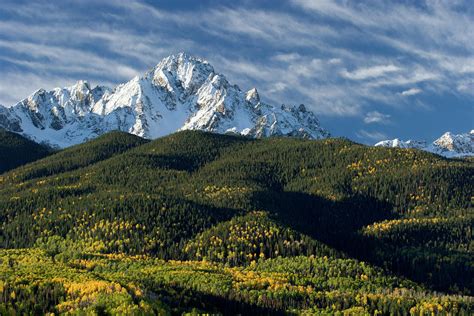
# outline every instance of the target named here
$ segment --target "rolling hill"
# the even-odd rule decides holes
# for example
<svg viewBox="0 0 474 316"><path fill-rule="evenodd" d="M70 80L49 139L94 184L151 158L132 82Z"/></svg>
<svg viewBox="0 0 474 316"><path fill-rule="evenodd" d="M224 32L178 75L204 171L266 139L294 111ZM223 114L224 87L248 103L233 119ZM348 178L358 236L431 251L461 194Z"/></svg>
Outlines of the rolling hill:
<svg viewBox="0 0 474 316"><path fill-rule="evenodd" d="M0 174L6 171L36 160L47 156L52 153L52 149L46 146L38 144L20 135L0 129Z"/></svg>
<svg viewBox="0 0 474 316"><path fill-rule="evenodd" d="M333 314L338 311L354 314L416 314L435 313L468 314L473 311L474 269L472 232L473 227L474 165L472 160L450 159L414 149L368 147L343 139L310 140L289 138L271 138L259 139L194 131L184 131L151 141L120 132L106 134L92 141L72 147L3 174L0 178L0 245L2 294L1 312L62 312L85 311L113 313L161 313L208 312L256 314L281 313Z"/></svg>

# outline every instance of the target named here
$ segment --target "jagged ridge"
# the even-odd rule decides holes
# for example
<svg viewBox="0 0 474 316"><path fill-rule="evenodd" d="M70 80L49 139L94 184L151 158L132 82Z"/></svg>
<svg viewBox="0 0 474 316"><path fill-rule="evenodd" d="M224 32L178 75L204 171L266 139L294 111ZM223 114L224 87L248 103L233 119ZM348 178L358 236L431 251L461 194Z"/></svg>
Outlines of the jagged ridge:
<svg viewBox="0 0 474 316"><path fill-rule="evenodd" d="M316 139L328 137L329 133L320 127L318 118L303 105L297 107L283 105L278 107L261 102L256 88L244 93L237 85L231 85L224 76L215 72L213 68L207 61L181 53L166 58L142 77L136 77L114 89L98 86L93 88L85 81L80 81L68 88L57 88L52 91L39 90L10 108L0 106L0 127L26 136L36 141L59 147L65 147L83 142L112 130L120 130L151 139L166 135L179 130L201 130L220 133L230 132L254 137L281 136L290 136Z"/></svg>
<svg viewBox="0 0 474 316"><path fill-rule="evenodd" d="M414 148L431 152L447 157L459 157L474 156L474 130L472 130L468 133L460 134L454 134L450 132L447 132L428 145L426 141L416 141L412 140L404 141L397 139L381 141L374 146L388 147L409 148Z"/></svg>

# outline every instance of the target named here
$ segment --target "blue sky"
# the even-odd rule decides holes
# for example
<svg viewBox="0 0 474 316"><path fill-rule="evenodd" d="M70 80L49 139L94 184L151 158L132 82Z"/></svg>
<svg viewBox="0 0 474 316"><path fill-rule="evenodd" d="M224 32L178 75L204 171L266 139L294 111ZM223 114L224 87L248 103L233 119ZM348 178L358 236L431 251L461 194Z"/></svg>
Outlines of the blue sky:
<svg viewBox="0 0 474 316"><path fill-rule="evenodd" d="M370 144L383 139L399 137L432 140L449 130L456 133L467 132L474 128L474 4L471 0L339 1L320 0L260 1L143 1L35 1L3 0L0 9L0 104L12 105L37 89L71 85L80 78L112 87L146 71L168 55L183 51L207 59L221 73L244 90L256 87L264 101L279 104L304 104L317 113L323 126L337 136L345 136L357 141Z"/></svg>

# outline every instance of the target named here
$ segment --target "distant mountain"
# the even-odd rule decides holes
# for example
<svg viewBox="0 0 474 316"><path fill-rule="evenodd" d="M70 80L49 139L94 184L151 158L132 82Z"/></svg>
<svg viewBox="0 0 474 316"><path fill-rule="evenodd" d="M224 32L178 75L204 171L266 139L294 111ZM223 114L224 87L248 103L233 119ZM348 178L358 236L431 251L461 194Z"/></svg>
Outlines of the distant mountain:
<svg viewBox="0 0 474 316"><path fill-rule="evenodd" d="M46 146L38 144L20 135L0 129L0 173L4 172L22 165L42 158L50 154L52 150Z"/></svg>
<svg viewBox="0 0 474 316"><path fill-rule="evenodd" d="M374 146L388 147L409 148L414 148L438 154L447 157L459 157L474 156L474 130L472 130L468 133L460 134L454 134L450 132L447 132L430 144L424 141L416 141L412 140L404 141L397 139L381 141Z"/></svg>
<svg viewBox="0 0 474 316"><path fill-rule="evenodd" d="M315 115L304 106L270 105L260 101L259 94L255 88L245 92L235 85L231 85L224 76L215 72L213 68L207 61L181 53L163 59L159 64L141 77L137 77L112 89L100 86L92 88L86 81L78 81L75 85L65 88L57 88L51 91L39 90L10 108L0 106L0 127L24 135L33 140L59 147L66 147L86 141L112 130L121 130L143 137L152 139L172 133L179 130L200 130L221 133L235 133L258 138L276 135L318 139L328 137L329 133L321 127Z"/></svg>

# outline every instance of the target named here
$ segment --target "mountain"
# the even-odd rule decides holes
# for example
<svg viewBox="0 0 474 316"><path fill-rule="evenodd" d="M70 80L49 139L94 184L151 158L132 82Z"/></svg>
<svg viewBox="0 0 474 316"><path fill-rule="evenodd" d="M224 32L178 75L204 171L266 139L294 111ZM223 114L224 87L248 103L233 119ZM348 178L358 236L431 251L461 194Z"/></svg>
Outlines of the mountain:
<svg viewBox="0 0 474 316"><path fill-rule="evenodd" d="M0 129L0 174L6 171L47 156L52 153L52 149L46 146L38 144L18 134Z"/></svg>
<svg viewBox="0 0 474 316"><path fill-rule="evenodd" d="M463 156L474 156L474 130L472 130L468 133L460 134L453 134L449 132L444 134L430 145L429 151L443 155L448 157Z"/></svg>
<svg viewBox="0 0 474 316"><path fill-rule="evenodd" d="M468 133L460 134L454 134L450 132L447 132L430 144L424 141L416 141L412 140L404 141L398 139L388 140L379 142L374 146L384 147L413 148L435 153L447 157L461 157L474 156L474 130L472 130Z"/></svg>
<svg viewBox="0 0 474 316"><path fill-rule="evenodd" d="M426 142L424 141L415 141L413 140L403 141L397 138L392 140L387 140L381 141L375 144L375 146L385 147L398 148L405 148L405 149L409 148L422 149L426 147Z"/></svg>
<svg viewBox="0 0 474 316"><path fill-rule="evenodd" d="M282 105L276 106L262 102L255 88L245 92L235 85L230 84L224 76L215 72L213 68L207 61L181 53L163 59L160 63L141 77L137 77L112 89L100 86L92 88L87 81L78 81L75 85L65 88L57 88L51 91L39 90L10 108L0 106L0 127L23 135L37 142L59 147L66 147L86 141L112 130L125 131L145 138L152 139L172 133L179 130L200 130L221 133L234 133L259 138L269 136L290 136L317 139L330 136L320 125L316 116L303 105L295 106Z"/></svg>

